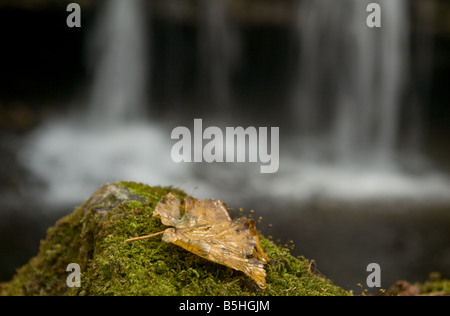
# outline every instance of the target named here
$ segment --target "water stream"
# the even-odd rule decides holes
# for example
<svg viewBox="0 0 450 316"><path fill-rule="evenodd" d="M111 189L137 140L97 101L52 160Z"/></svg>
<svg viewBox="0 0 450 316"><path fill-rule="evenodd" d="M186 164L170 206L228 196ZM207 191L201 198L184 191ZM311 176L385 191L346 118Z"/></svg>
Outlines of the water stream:
<svg viewBox="0 0 450 316"><path fill-rule="evenodd" d="M29 136L21 156L23 164L46 183L46 190L39 190L39 199L51 204L62 204L79 203L93 192L97 187L106 182L124 180L136 181L156 185L182 185L186 170L170 161L170 131L151 117L149 70L151 59L149 47L151 38L145 22L149 17L143 0L107 0L99 10L99 14L88 44L87 58L91 65L93 81L88 89L86 105L78 104L74 106L75 115L57 116L47 121Z"/></svg>
<svg viewBox="0 0 450 316"><path fill-rule="evenodd" d="M449 182L437 172L420 167L413 173L404 170L400 155L401 143L410 142L400 131L400 113L408 105L401 101L407 84L409 55L407 1L381 1L383 9L382 28L370 29L365 25L367 1L301 0L295 28L300 46L297 81L293 84L291 116L297 128L288 135L281 128L279 172L272 174L261 174L258 167L247 163L177 164L171 160L170 151L174 142L169 138L172 127L151 116L149 71L151 37L145 22L149 17L145 2L140 0L108 0L100 11L89 46L88 57L92 64L93 80L88 90L87 107L77 106L77 115L50 120L31 134L21 155L23 164L48 184L48 190L43 194L49 202L80 202L104 182L120 180L142 181L154 185L174 185L203 197L210 196L238 201L261 198L303 201L317 195L333 199L356 200L391 199L445 199L449 190ZM227 116L231 110L232 93L230 83L231 70L237 57L237 35L226 16L225 1L204 1L199 3L198 47L203 60L201 64L204 88L210 92L211 111L224 126L235 126ZM421 161L420 152L415 155Z"/></svg>
<svg viewBox="0 0 450 316"><path fill-rule="evenodd" d="M366 8L369 1L344 0L339 2L326 0L303 0L298 15L297 31L301 44L301 57L299 65L298 85L295 90L293 106L304 138L312 138L317 142L327 141L331 152L337 160L356 162L363 160L367 161L384 162L394 160L399 138L401 102L408 74L408 9L406 1L381 1L382 13L382 28L373 29L366 26Z"/></svg>
<svg viewBox="0 0 450 316"><path fill-rule="evenodd" d="M408 84L410 62L408 1L378 1L382 10L382 24L380 28L370 28L366 25L367 5L372 1L345 0L341 1L325 0L301 0L295 26L300 47L297 80L293 87L291 107L293 123L296 127L296 133L289 145L297 150L297 157L288 165L298 173L298 183L304 192L317 193L340 198L389 198L402 197L407 198L446 195L449 183L436 172L430 171L427 159L419 150L405 152L406 143L420 149L419 136L422 132L420 121L406 121L400 113L414 111L405 101ZM409 135L400 131L406 125L415 132Z"/></svg>

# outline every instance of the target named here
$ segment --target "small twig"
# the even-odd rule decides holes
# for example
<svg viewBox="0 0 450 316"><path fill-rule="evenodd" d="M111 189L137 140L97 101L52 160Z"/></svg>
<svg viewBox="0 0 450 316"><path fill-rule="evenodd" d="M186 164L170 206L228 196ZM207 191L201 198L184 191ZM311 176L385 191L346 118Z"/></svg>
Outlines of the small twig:
<svg viewBox="0 0 450 316"><path fill-rule="evenodd" d="M316 263L314 259L311 259L309 264L308 271L309 273L314 274L313 268L315 271L316 265Z"/></svg>
<svg viewBox="0 0 450 316"><path fill-rule="evenodd" d="M149 235L138 237L127 239L126 242L134 241L138 240L151 238L162 234L164 233L164 231L160 231L162 232L159 232Z"/></svg>

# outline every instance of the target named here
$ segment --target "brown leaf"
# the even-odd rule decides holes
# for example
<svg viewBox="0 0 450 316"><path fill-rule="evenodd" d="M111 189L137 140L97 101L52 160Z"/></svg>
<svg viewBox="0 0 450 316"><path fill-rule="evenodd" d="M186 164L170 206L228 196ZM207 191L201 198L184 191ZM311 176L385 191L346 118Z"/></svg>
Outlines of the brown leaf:
<svg viewBox="0 0 450 316"><path fill-rule="evenodd" d="M163 234L163 241L170 242L206 259L243 272L254 280L260 288L265 289L266 285L264 264L269 261L260 244L259 237L253 220L245 218L239 218L232 221L222 201L210 199L200 200L187 196L182 202L170 193L156 206L153 216L161 219L163 224L171 227L166 229Z"/></svg>

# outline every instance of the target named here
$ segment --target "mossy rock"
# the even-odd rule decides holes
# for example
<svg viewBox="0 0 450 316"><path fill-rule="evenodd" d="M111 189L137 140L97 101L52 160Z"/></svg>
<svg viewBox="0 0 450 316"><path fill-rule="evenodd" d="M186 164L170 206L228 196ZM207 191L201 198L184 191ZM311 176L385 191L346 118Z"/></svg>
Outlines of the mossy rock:
<svg viewBox="0 0 450 316"><path fill-rule="evenodd" d="M41 242L39 253L25 265L19 269L11 281L0 285L0 295L349 295L353 294L333 284L328 280L312 271L309 259L292 257L288 248L278 246L264 236L260 237L262 247L271 260L265 265L267 286L266 290L260 290L253 281L241 272L206 260L175 245L161 241L160 237L130 243L124 242L128 238L158 232L166 228L157 218L151 217L156 204L170 192L181 199L187 195L183 192L169 187L155 187L129 182L103 184L82 206L76 208L74 212L64 217L48 230L46 239ZM67 272L67 266L71 263L79 263L81 274L79 287L68 287L66 281L71 271Z"/></svg>

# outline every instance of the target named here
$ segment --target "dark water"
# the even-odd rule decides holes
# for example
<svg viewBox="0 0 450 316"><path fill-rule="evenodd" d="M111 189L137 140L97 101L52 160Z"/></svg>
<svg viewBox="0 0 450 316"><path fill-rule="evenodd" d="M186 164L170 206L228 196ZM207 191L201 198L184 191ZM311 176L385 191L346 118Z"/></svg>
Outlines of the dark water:
<svg viewBox="0 0 450 316"><path fill-rule="evenodd" d="M9 281L15 273L16 269L27 263L30 259L38 253L40 240L45 239L47 229L55 224L57 219L71 211L70 207L67 212L59 211L48 212L37 205L24 203L23 205L9 206L1 205L0 220L0 281Z"/></svg>
<svg viewBox="0 0 450 316"><path fill-rule="evenodd" d="M353 290L358 294L364 287L373 292L377 290L366 287L366 279L370 272L366 272L367 264L378 263L381 268L381 288L388 288L397 280L403 279L413 282L426 280L431 272L440 272L442 276L450 277L450 206L433 206L432 203L420 206L396 205L396 203L367 203L356 205L345 203L331 203L317 201L300 207L292 206L288 216L281 212L271 212L264 215L261 230L267 234L281 239L283 244L293 240L294 246L293 253L316 261L317 270L344 288ZM357 283L363 284L362 289ZM272 223L270 229L267 223ZM278 207L273 205L273 210Z"/></svg>

